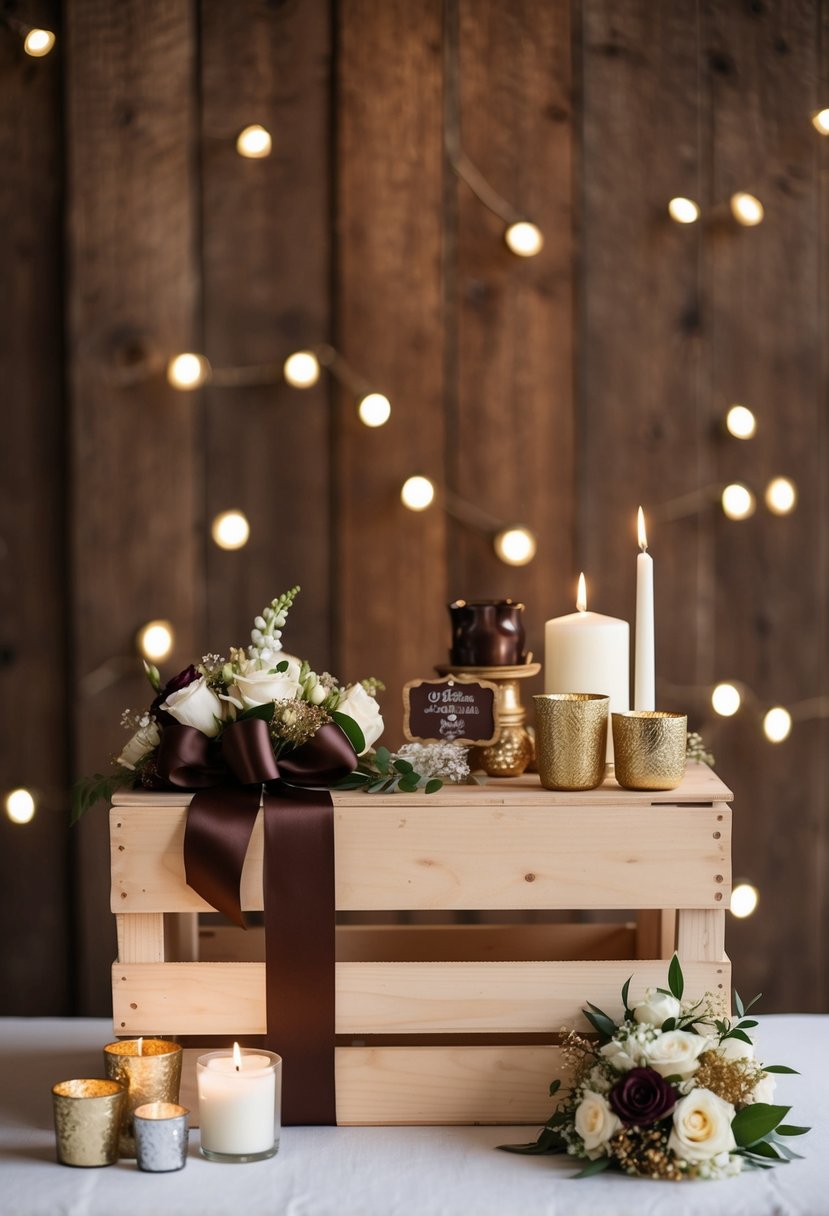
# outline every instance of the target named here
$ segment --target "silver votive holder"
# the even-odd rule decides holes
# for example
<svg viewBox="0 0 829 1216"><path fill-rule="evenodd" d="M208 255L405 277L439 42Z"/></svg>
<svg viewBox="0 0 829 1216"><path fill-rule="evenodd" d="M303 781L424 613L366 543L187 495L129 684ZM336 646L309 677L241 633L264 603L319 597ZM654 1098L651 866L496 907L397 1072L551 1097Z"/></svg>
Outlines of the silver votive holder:
<svg viewBox="0 0 829 1216"><path fill-rule="evenodd" d="M118 1160L121 1119L126 1097L126 1087L118 1081L99 1079L72 1079L56 1083L52 1088L53 1108L56 1139L57 1159L60 1164L76 1167L99 1167L112 1165Z"/></svg>
<svg viewBox="0 0 829 1216"><path fill-rule="evenodd" d="M619 785L630 790L653 791L673 790L681 783L685 771L687 742L687 715L661 711L643 710L612 714L612 725L616 779Z"/></svg>
<svg viewBox="0 0 829 1216"><path fill-rule="evenodd" d="M546 789L567 791L590 790L602 784L605 776L609 696L590 693L549 693L534 695L536 722L536 762L541 783Z"/></svg>
<svg viewBox="0 0 829 1216"><path fill-rule="evenodd" d="M170 1172L182 1169L186 1165L189 1135L189 1110L175 1103L155 1102L138 1106L133 1113L133 1128L138 1168L146 1172Z"/></svg>
<svg viewBox="0 0 829 1216"><path fill-rule="evenodd" d="M155 1102L178 1103L182 1062L182 1045L164 1039L142 1038L143 1039L117 1041L104 1046L105 1069L108 1077L122 1082L127 1088L127 1095L122 1115L120 1154L121 1158L134 1158L136 1154L132 1123L134 1110L141 1105Z"/></svg>

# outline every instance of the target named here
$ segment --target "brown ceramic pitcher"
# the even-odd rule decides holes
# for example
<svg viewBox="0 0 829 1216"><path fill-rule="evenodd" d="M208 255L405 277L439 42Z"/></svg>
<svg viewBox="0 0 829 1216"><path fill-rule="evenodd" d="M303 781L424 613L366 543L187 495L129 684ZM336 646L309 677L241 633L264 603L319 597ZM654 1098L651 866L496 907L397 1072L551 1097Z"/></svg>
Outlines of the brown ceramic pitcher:
<svg viewBox="0 0 829 1216"><path fill-rule="evenodd" d="M525 661L525 635L522 616L525 605L508 600L472 601L458 600L448 605L452 626L452 646L450 652L451 665L466 667L523 665Z"/></svg>

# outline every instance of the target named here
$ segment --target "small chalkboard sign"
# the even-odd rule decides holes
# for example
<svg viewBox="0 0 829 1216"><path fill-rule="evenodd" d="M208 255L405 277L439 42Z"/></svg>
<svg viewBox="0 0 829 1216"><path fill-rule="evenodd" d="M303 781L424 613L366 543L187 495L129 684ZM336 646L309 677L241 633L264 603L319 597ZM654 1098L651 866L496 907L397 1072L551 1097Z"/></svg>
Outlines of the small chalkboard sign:
<svg viewBox="0 0 829 1216"><path fill-rule="evenodd" d="M426 742L454 742L470 745L485 746L494 743L500 733L497 706L497 686L490 681L457 675L450 675L442 679L409 681L403 688L404 716L404 735L409 741Z"/></svg>

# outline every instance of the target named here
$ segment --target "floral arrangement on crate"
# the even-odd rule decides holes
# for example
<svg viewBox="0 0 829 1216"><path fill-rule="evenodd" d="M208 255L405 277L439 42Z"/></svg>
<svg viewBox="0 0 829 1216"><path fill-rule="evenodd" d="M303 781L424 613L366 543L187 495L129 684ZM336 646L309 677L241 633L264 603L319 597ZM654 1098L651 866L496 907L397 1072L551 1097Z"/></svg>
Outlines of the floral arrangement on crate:
<svg viewBox="0 0 829 1216"><path fill-rule="evenodd" d="M754 1044L748 1032L758 1023L744 1016L759 997L745 1006L735 992L736 1021L720 1016L715 999L709 995L694 1003L683 1001L684 982L680 962L675 955L669 967L668 989L647 988L641 1001L629 1005L629 978L622 989L623 1019L618 1023L594 1005L583 1011L599 1037L594 1042L570 1030L561 1049L571 1073L571 1087L534 1143L498 1146L507 1151L526 1154L567 1153L585 1162L577 1178L614 1168L629 1174L671 1180L723 1178L739 1174L744 1165L765 1168L799 1157L788 1145L788 1140L810 1129L783 1123L791 1107L771 1104L777 1074L797 1071L782 1065L762 1065L755 1059ZM554 1080L549 1094L557 1094L562 1082Z"/></svg>
<svg viewBox="0 0 829 1216"><path fill-rule="evenodd" d="M409 760L382 749L369 753L385 726L374 693L384 687L374 678L344 686L327 672L318 675L307 662L283 653L281 637L290 609L301 588L297 586L273 600L254 621L250 645L245 649L231 647L228 659L211 653L162 685L159 669L145 661L144 667L156 696L147 710L126 710L121 724L133 733L114 763L114 771L78 781L74 791L72 818L74 822L97 801L110 798L115 789L127 784L152 789L164 784L159 778L156 760L165 727L173 723L194 728L210 740L210 750L218 757L224 728L252 716L268 722L270 743L276 757L304 745L322 726L334 722L343 730L358 756L358 768L334 787L410 792L423 787L428 794L440 789L443 781L433 775L420 773Z"/></svg>

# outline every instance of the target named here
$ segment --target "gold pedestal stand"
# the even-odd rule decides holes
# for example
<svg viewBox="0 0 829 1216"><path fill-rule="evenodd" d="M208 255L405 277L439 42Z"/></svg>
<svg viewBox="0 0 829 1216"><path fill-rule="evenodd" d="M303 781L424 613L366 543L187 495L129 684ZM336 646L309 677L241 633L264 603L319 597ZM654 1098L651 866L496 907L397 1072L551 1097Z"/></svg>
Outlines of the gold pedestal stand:
<svg viewBox="0 0 829 1216"><path fill-rule="evenodd" d="M512 777L521 775L532 761L534 754L533 743L524 725L525 711L521 699L520 680L538 675L542 664L529 662L523 665L507 666L464 666L440 665L435 668L439 675L462 675L474 679L483 679L497 684L497 709L499 721L499 736L492 745L470 749L470 768L480 767L491 777Z"/></svg>

